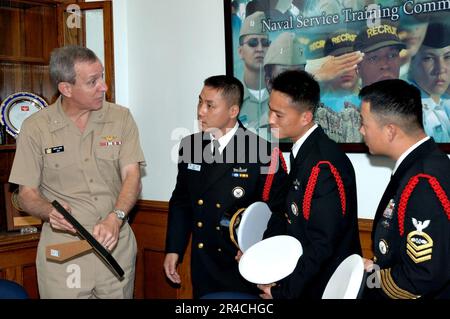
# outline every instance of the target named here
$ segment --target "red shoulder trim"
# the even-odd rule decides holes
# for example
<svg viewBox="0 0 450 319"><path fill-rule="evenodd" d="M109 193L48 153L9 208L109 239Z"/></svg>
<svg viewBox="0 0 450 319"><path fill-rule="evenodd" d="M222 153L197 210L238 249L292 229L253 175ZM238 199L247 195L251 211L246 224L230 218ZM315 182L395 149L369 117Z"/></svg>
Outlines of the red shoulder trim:
<svg viewBox="0 0 450 319"><path fill-rule="evenodd" d="M272 152L271 157L271 161L265 183L264 185L262 198L265 202L269 200L271 187L273 182L274 176L278 166L278 163L281 163L281 165L285 172L287 172L287 167L284 159L282 153L278 147L275 147Z"/></svg>
<svg viewBox="0 0 450 319"><path fill-rule="evenodd" d="M402 237L404 233L404 223L407 205L410 197L413 191L419 182L419 178L424 178L428 180L428 184L429 183L440 202L447 216L448 220L450 220L450 203L447 195L440 184L436 178L430 175L421 173L411 177L404 189L401 195L400 200L398 211L398 215L399 231Z"/></svg>
<svg viewBox="0 0 450 319"><path fill-rule="evenodd" d="M313 168L310 177L309 177L303 201L303 214L305 219L309 220L312 199L315 188L320 171L320 164L328 164L337 184L342 210L342 214L345 215L346 207L346 196L343 182L337 169L328 161L319 161Z"/></svg>

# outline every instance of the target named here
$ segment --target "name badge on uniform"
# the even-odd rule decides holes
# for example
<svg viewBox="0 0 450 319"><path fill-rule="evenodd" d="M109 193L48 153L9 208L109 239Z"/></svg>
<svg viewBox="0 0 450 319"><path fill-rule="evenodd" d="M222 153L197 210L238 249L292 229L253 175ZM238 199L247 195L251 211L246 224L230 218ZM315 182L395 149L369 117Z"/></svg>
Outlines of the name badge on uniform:
<svg viewBox="0 0 450 319"><path fill-rule="evenodd" d="M201 169L201 165L194 164L190 163L189 165L188 163L188 168L189 170L200 171Z"/></svg>
<svg viewBox="0 0 450 319"><path fill-rule="evenodd" d="M62 144L61 146L57 146L48 148L45 149L45 154L50 154L64 152L64 147Z"/></svg>

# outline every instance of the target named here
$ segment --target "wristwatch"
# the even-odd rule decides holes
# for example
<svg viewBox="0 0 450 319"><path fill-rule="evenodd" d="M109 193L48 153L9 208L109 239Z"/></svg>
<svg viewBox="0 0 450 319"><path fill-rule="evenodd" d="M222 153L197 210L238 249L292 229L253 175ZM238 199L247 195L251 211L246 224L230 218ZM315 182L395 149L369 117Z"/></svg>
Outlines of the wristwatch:
<svg viewBox="0 0 450 319"><path fill-rule="evenodd" d="M122 210L115 208L113 211L113 213L115 213L118 219L122 220L122 221L126 219L126 213Z"/></svg>

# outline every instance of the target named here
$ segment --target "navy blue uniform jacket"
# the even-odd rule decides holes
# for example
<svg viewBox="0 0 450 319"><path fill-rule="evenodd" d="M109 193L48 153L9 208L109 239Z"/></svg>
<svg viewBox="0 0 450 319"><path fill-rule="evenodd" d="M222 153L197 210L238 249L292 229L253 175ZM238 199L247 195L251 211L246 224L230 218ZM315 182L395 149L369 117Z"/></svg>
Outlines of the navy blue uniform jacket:
<svg viewBox="0 0 450 319"><path fill-rule="evenodd" d="M256 287L241 277L238 270L238 264L235 258L238 249L231 242L226 225L227 220L240 208L248 207L251 203L262 200L263 188L267 177L265 171L270 163L271 144L241 126L224 150L222 154L225 163L218 163L208 164L202 154L208 154L210 146L202 133L191 135L183 139L180 146L180 158L178 166L177 182L169 203L169 215L166 242L166 253L178 253L181 259L192 233L191 269L194 298L198 298L208 293L223 291L231 291L251 293L258 293ZM271 193L281 185L286 173L280 168L275 176Z"/></svg>
<svg viewBox="0 0 450 319"><path fill-rule="evenodd" d="M447 155L440 151L434 141L430 139L422 144L410 153L402 162L391 179L379 204L374 221L372 231L374 255L374 263L380 268L378 289L365 289L364 298L399 298L403 299L418 298L450 298L450 206L446 210L437 196L438 188L433 189L426 177L419 178L417 185L413 188L403 212L399 214L400 198L412 177L421 174L433 177L439 183L442 197L448 201L448 196L450 189L450 161Z"/></svg>
<svg viewBox="0 0 450 319"><path fill-rule="evenodd" d="M291 169L284 189L280 196L284 198L283 208L275 209L279 214L273 213L265 237L281 234L286 234L297 238L303 246L303 254L300 258L293 273L278 283L271 291L273 298L295 298L320 299L330 277L343 259L352 254L361 254L361 250L359 238L357 212L357 195L354 169L349 159L334 141L330 140L320 126L313 131L300 148ZM344 186L346 209L344 215L343 212L337 184L329 166L324 164L320 164L320 171L312 197L310 214L308 220L303 215L303 201L307 184L312 170L320 161L328 161L338 170Z"/></svg>

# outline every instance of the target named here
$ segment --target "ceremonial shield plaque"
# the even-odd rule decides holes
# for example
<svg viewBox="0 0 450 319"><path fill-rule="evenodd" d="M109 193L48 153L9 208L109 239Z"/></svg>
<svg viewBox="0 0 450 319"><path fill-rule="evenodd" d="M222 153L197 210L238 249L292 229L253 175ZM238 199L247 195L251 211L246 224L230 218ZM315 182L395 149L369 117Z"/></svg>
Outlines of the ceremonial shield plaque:
<svg viewBox="0 0 450 319"><path fill-rule="evenodd" d="M18 92L8 96L2 103L0 108L1 110L1 115L0 119L2 123L6 128L6 131L11 135L16 138L20 131L20 127L25 119L34 113L48 106L46 102L40 97L32 93L26 92Z"/></svg>

